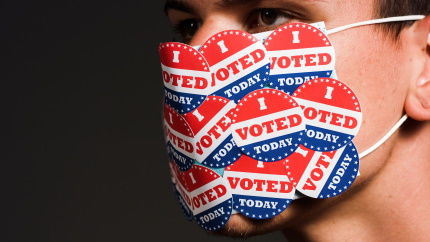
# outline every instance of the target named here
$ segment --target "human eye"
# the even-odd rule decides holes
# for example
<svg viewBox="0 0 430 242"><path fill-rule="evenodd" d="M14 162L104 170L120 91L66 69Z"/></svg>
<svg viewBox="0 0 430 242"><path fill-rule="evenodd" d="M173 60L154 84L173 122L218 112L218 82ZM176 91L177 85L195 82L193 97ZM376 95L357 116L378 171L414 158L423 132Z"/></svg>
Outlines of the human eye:
<svg viewBox="0 0 430 242"><path fill-rule="evenodd" d="M191 19L187 19L181 20L176 23L172 23L173 29L176 34L178 34L182 42L187 43L191 42L190 41L202 25L202 21L198 19L194 18L189 18Z"/></svg>
<svg viewBox="0 0 430 242"><path fill-rule="evenodd" d="M263 9L257 9L252 12L247 22L248 30L249 33L255 33L273 30L288 22L290 22L299 18L295 13L286 10L276 9L265 8Z"/></svg>

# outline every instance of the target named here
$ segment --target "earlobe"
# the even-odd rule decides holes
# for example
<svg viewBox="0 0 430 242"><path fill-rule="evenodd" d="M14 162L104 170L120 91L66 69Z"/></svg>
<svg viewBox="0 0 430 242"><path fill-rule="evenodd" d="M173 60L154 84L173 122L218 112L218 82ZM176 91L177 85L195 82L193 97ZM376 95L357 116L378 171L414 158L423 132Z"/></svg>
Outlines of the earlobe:
<svg viewBox="0 0 430 242"><path fill-rule="evenodd" d="M430 16L427 16L421 23L417 23L420 29L419 31L421 35L420 54L422 59L424 63L420 67L421 71L416 80L411 82L410 85L409 92L406 99L405 106L406 113L412 118L416 120L423 121L430 120Z"/></svg>

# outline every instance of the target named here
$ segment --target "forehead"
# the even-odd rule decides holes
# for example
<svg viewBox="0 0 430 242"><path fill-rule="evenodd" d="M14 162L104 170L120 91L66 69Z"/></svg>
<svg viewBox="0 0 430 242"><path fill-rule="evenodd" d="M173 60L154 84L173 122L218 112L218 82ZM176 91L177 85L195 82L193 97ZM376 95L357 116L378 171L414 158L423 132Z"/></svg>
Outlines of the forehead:
<svg viewBox="0 0 430 242"><path fill-rule="evenodd" d="M374 0L356 0L352 1L338 0L204 0L206 1L198 0L166 0L165 3L166 8L181 8L188 10L192 10L198 8L212 8L210 7L228 8L243 5L247 5L251 4L255 5L262 4L292 4L319 5L317 4L335 7L342 7L342 5L348 5L349 2L354 2L362 4L369 6L374 4ZM354 10L358 11L361 9L356 9Z"/></svg>
<svg viewBox="0 0 430 242"><path fill-rule="evenodd" d="M239 12L248 8L274 8L284 10L306 9L308 11L316 11L328 15L332 18L339 17L348 17L358 19L369 19L370 16L374 16L374 9L375 1L377 2L381 0L355 0L351 1L345 0L204 0L166 0L165 8L166 14L170 10L177 10L189 13L198 14L206 14L215 11L220 11L237 10Z"/></svg>

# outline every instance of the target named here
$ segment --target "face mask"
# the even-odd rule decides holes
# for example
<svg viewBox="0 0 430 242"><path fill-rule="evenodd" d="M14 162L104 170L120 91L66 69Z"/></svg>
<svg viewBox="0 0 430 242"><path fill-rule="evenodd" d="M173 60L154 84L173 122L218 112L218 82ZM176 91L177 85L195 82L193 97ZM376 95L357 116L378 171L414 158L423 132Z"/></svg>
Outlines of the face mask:
<svg viewBox="0 0 430 242"><path fill-rule="evenodd" d="M339 195L349 187L358 175L359 160L379 147L396 131L408 117L403 116L383 138L359 155L352 141L361 126L361 109L358 99L350 88L336 79L334 67L334 49L326 34L331 34L354 27L371 24L421 19L425 16L405 16L373 20L347 25L326 31L323 23L309 24L295 23L287 24L274 31L252 35L236 30L223 31L209 38L202 46L193 47L178 43L162 43L159 48L165 87L164 127L172 180L175 192L184 213L189 220L195 219L200 226L211 231L217 230L224 226L232 214L239 213L251 218L264 219L273 217L285 210L292 200L305 196L316 198L327 198Z"/></svg>

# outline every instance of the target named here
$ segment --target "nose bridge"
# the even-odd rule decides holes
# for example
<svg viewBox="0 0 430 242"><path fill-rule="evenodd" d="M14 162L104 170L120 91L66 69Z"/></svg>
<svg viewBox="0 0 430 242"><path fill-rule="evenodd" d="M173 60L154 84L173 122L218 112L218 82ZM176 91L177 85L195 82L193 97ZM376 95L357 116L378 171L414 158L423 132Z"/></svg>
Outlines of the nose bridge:
<svg viewBox="0 0 430 242"><path fill-rule="evenodd" d="M219 32L226 30L243 30L243 26L238 19L233 16L226 13L214 13L206 18L203 22L200 28L189 43L192 46L196 46L201 45L209 38L213 35Z"/></svg>

